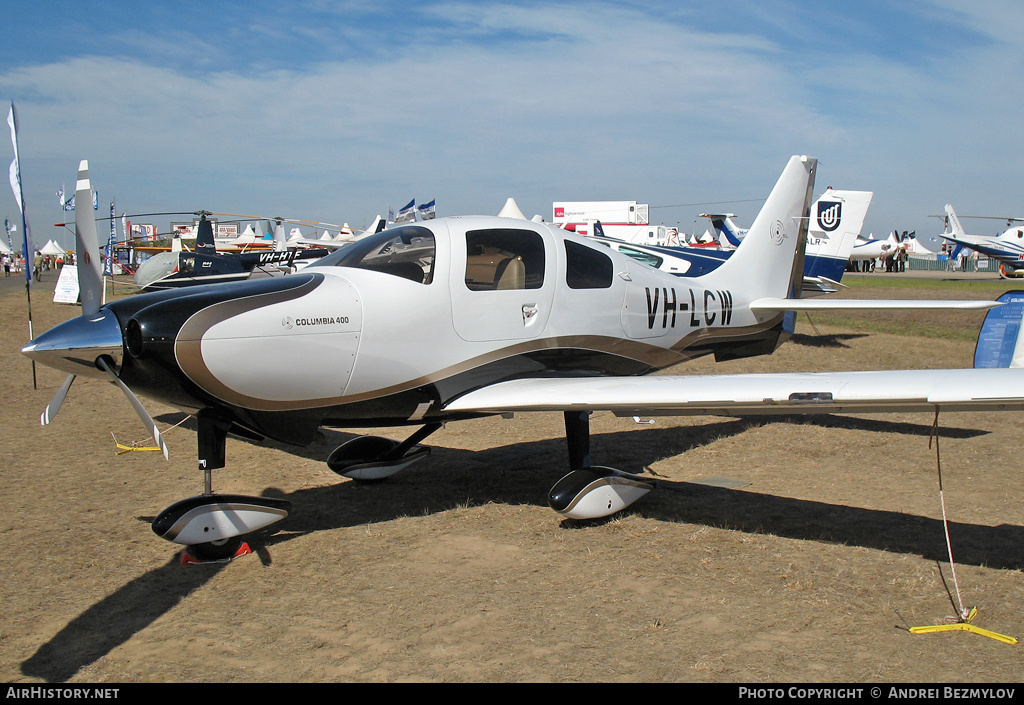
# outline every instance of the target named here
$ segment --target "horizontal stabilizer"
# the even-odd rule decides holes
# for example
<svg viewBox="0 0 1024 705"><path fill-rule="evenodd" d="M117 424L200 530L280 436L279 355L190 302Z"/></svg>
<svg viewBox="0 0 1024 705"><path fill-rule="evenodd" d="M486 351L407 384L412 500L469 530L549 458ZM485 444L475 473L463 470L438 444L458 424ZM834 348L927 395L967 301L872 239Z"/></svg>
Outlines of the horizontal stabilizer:
<svg viewBox="0 0 1024 705"><path fill-rule="evenodd" d="M749 305L752 311L768 312L850 310L987 310L1003 305L998 301L978 300L900 300L846 299L809 299L765 298L754 301Z"/></svg>

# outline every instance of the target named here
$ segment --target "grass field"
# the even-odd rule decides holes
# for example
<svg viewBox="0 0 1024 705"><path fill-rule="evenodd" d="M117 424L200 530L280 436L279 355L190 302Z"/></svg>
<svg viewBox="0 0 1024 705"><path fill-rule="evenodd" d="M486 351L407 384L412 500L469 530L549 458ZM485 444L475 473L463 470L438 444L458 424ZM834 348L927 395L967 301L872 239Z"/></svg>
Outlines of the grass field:
<svg viewBox="0 0 1024 705"><path fill-rule="evenodd" d="M910 313L897 311L853 311L841 313L816 313L809 316L801 315L800 320L819 326L835 326L866 333L886 333L898 335L968 341L975 341L982 318L977 312L935 311L918 311ZM846 299L887 299L891 298L940 299L994 299L1003 293L1015 288L1012 282L995 279L966 280L958 279L920 279L875 274L875 275L844 277L843 284L849 288L835 296Z"/></svg>

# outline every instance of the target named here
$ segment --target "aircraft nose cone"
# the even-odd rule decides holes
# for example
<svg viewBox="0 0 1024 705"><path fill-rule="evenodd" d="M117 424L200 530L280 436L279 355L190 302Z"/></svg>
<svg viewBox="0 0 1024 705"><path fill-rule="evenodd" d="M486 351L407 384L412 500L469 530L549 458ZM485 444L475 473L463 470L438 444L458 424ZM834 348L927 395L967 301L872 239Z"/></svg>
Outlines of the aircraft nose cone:
<svg viewBox="0 0 1024 705"><path fill-rule="evenodd" d="M121 326L114 314L106 310L102 310L91 316L81 316L59 325L36 338L22 349L23 354L47 366L74 374L106 378L107 374L95 366L96 359L105 355L113 359L116 368L121 363L123 351Z"/></svg>

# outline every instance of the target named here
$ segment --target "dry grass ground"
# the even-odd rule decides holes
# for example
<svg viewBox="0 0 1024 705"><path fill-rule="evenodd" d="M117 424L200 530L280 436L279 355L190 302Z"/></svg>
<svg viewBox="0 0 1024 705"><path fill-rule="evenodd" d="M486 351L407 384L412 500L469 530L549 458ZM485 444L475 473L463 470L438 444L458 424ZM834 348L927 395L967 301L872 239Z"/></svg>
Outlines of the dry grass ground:
<svg viewBox="0 0 1024 705"><path fill-rule="evenodd" d="M952 613L950 567L947 560L928 415L838 416L809 421L752 422L723 418L661 419L649 426L599 413L592 421L594 454L599 463L657 474L663 486L617 518L591 523L562 522L543 502L547 489L565 470L561 416L541 414L453 423L430 438L432 458L381 485L360 485L336 476L321 462L344 433L327 432L328 443L303 449L229 439L228 468L214 478L218 491L277 494L293 501L293 514L250 555L226 565L180 567L175 547L154 536L146 521L167 505L202 489L194 458L195 433L187 423L168 432L171 460L146 452L115 455L114 440L145 440L131 409L112 385L79 379L55 423L41 429L37 416L62 381L61 373L39 368L39 391L33 391L30 364L17 352L26 339L24 289L6 282L0 289L2 422L0 679L13 683L172 681L560 681L873 682L1018 681L1022 648L963 632L912 636L906 626L936 623ZM979 625L1024 638L1024 508L1021 503L1021 418L1014 413L949 414L940 419L942 463L958 578L965 604L980 608ZM678 372L970 366L974 344L968 340L862 333L847 320L842 327L801 318L795 339L770 357L718 365L701 360ZM36 333L76 313L49 301L46 283L33 298ZM181 419L172 409L147 404L164 428ZM696 483L714 476L748 483L732 490ZM973 314L940 325L977 328L981 316Z"/></svg>

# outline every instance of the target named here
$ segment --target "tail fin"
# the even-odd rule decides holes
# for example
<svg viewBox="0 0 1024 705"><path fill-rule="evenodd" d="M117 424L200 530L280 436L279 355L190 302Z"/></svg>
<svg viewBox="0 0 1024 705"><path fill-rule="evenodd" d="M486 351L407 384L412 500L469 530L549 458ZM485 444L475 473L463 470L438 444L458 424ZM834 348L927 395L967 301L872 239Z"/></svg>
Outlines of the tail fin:
<svg viewBox="0 0 1024 705"><path fill-rule="evenodd" d="M215 254L216 248L212 225L211 221L207 220L205 214L201 214L197 230L196 247L196 252L204 254Z"/></svg>
<svg viewBox="0 0 1024 705"><path fill-rule="evenodd" d="M997 299L1004 304L989 311L982 326L977 342L974 363L974 368L1024 368L1024 326L1021 321L1024 316L1024 291L1009 291Z"/></svg>
<svg viewBox="0 0 1024 705"><path fill-rule="evenodd" d="M945 208L952 233L955 237L959 238L965 235L966 233L962 226L951 205L946 203Z"/></svg>
<svg viewBox="0 0 1024 705"><path fill-rule="evenodd" d="M824 277L836 282L840 281L859 235L874 193L867 191L851 191L827 189L812 206L804 272L806 277Z"/></svg>
<svg viewBox="0 0 1024 705"><path fill-rule="evenodd" d="M287 240L282 220L275 220L273 226L274 251L283 251L287 249Z"/></svg>
<svg viewBox="0 0 1024 705"><path fill-rule="evenodd" d="M730 213L719 214L715 213L702 213L699 217L705 217L710 219L714 228L724 236L729 244L733 247L738 247L742 241L742 238L745 233L731 220L734 214Z"/></svg>
<svg viewBox="0 0 1024 705"><path fill-rule="evenodd" d="M786 167L740 246L725 264L707 276L732 278L735 283L730 285L744 291L752 300L764 297L797 298L802 287L804 254L817 160L806 156L792 156Z"/></svg>

